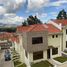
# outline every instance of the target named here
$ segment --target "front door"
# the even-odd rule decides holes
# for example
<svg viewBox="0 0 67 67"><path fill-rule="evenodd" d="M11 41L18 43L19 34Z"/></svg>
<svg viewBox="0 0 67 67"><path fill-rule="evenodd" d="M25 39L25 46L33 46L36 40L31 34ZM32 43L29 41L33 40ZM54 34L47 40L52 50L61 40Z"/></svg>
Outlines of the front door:
<svg viewBox="0 0 67 67"><path fill-rule="evenodd" d="M66 49L67 47L67 40L66 42Z"/></svg>
<svg viewBox="0 0 67 67"><path fill-rule="evenodd" d="M50 59L50 49L48 49L47 52L47 58Z"/></svg>

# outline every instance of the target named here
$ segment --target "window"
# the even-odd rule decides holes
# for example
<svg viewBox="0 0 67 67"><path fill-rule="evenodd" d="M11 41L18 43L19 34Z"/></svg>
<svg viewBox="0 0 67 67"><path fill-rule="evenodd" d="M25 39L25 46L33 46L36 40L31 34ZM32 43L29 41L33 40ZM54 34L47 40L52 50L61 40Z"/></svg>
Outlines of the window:
<svg viewBox="0 0 67 67"><path fill-rule="evenodd" d="M36 44L43 43L43 38L41 37L33 37L32 40L32 44Z"/></svg>
<svg viewBox="0 0 67 67"><path fill-rule="evenodd" d="M56 35L56 38L58 38L58 35Z"/></svg>
<svg viewBox="0 0 67 67"><path fill-rule="evenodd" d="M66 30L66 35L67 33L67 28Z"/></svg>
<svg viewBox="0 0 67 67"><path fill-rule="evenodd" d="M52 38L54 38L54 35L52 35Z"/></svg>
<svg viewBox="0 0 67 67"><path fill-rule="evenodd" d="M58 48L52 48L52 55L58 54Z"/></svg>
<svg viewBox="0 0 67 67"><path fill-rule="evenodd" d="M67 40L66 42L66 49L67 47Z"/></svg>
<svg viewBox="0 0 67 67"><path fill-rule="evenodd" d="M34 52L33 55L33 60L42 59L43 57L43 51L38 51L40 52Z"/></svg>

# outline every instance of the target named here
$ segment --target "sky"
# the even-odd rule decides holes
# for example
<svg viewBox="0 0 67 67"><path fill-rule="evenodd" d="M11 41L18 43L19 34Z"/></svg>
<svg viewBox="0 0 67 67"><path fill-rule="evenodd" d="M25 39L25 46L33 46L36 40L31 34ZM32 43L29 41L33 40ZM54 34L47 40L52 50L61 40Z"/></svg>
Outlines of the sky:
<svg viewBox="0 0 67 67"><path fill-rule="evenodd" d="M0 23L11 24L20 24L30 15L36 16L35 15L44 23L47 22L51 19L56 19L57 16L60 10L61 12L62 8L63 10L64 8L67 13L67 0L0 0Z"/></svg>

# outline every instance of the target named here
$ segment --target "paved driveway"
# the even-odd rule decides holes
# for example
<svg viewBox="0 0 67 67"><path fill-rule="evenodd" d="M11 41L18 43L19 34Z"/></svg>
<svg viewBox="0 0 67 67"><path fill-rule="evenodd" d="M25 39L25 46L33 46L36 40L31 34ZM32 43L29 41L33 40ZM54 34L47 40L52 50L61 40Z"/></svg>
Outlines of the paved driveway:
<svg viewBox="0 0 67 67"><path fill-rule="evenodd" d="M0 55L0 67L14 67L13 64L13 62L11 61L5 61L4 58L4 50Z"/></svg>

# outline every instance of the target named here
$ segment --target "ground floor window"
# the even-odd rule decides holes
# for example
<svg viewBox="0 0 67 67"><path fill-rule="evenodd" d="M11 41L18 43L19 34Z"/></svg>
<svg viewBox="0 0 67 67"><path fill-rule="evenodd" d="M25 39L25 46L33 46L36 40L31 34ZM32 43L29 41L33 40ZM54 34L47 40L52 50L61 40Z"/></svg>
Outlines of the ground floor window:
<svg viewBox="0 0 67 67"><path fill-rule="evenodd" d="M33 60L42 59L43 57L43 51L37 51L39 52L34 52L33 55Z"/></svg>
<svg viewBox="0 0 67 67"><path fill-rule="evenodd" d="M52 48L52 55L58 54L58 48Z"/></svg>

